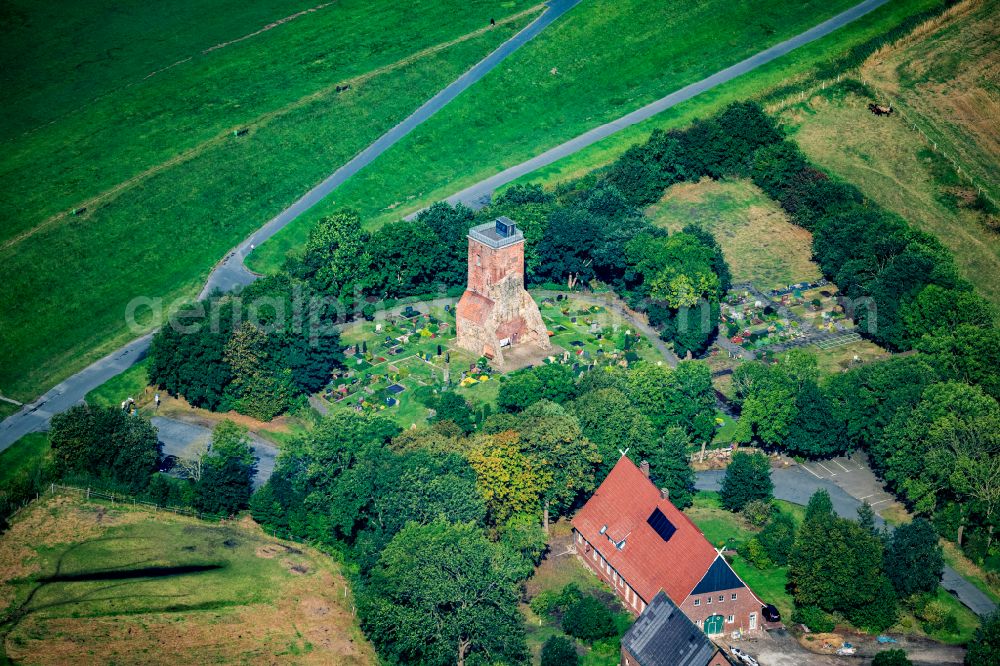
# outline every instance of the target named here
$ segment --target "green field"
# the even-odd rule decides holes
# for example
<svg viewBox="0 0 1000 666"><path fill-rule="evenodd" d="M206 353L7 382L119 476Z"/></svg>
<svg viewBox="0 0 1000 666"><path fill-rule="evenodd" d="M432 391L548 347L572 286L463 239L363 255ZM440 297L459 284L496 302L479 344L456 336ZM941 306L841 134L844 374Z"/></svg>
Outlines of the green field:
<svg viewBox="0 0 1000 666"><path fill-rule="evenodd" d="M276 269L287 252L301 245L313 220L342 206L356 207L373 226L418 209L601 124L622 115L810 27L856 3L848 0L823 3L812 0L791 5L773 0L758 2L711 0L702 3L653 6L641 0L598 0L578 5L571 14L512 57L461 98L433 118L306 215L269 242L248 264L260 273ZM629 131L600 143L614 146L597 163L606 163L645 132ZM777 77L756 80L737 94L739 98L782 80L791 72L783 72ZM674 110L644 124L646 131L674 118ZM702 96L695 101L699 113L705 113Z"/></svg>
<svg viewBox="0 0 1000 666"><path fill-rule="evenodd" d="M18 440L5 450L0 453L0 492L8 482L22 472L37 469L44 461L51 449L48 434L43 432L29 433Z"/></svg>
<svg viewBox="0 0 1000 666"><path fill-rule="evenodd" d="M373 12L367 2L336 3L244 41L211 52L97 100L31 132L10 139L0 165L0 215L6 220L0 247L0 313L0 392L25 400L135 335L125 328L125 305L135 296L174 298L194 295L210 269L229 248L289 204L505 40L537 11L503 24L504 17L527 7L527 2L473 4L453 2L429 3L418 12L408 5L390 5ZM82 30L76 23L45 25L52 34ZM88 213L76 218L62 213L84 204ZM494 30L486 27L491 13L502 22ZM232 137L233 128L249 127L248 136ZM333 87L349 82L352 89L339 95ZM205 48L216 43L203 37Z"/></svg>
<svg viewBox="0 0 1000 666"><path fill-rule="evenodd" d="M121 322L124 306L134 294L174 297L194 294L210 267L227 249L338 163L330 155L351 155L347 142L368 140L375 107L386 126L414 106L399 100L398 88L420 88L425 98L503 37L498 30L370 80L329 105L317 101L311 111L308 104L257 128L252 122L262 113L231 117L208 134L217 142L178 168L156 174L85 216L44 229L14 247L0 251L7 288L0 297L6 325L0 328L0 391L25 400L132 336ZM325 210L344 202L390 219L404 209L411 210L598 123L627 111L688 81L818 21L811 5L784 6L774 1L771 10L715 3L713 17L685 30L702 17L677 16L671 21L636 20L637 1L609 10L610 3L584 3L427 125L349 184ZM817 63L931 5L931 0L891 3L840 31L531 176L553 182L606 163L654 127L682 125L727 103L806 76ZM276 42L304 32L310 21L322 21L323 9L260 36L194 60L190 66L244 49L256 51L262 38ZM256 267L273 268L304 236L314 215L264 247ZM741 31L722 49L715 37L725 20L741 22ZM644 55L620 69L621 42ZM253 128L246 141L229 140L224 133L239 125ZM49 145L54 152L67 142L58 134ZM499 16L525 8L519 5L492 12ZM477 19L451 10L475 29ZM833 14L839 5L824 5L819 15ZM366 60L353 71L380 65ZM179 76L183 66L168 71ZM500 158L495 146L505 145Z"/></svg>
<svg viewBox="0 0 1000 666"><path fill-rule="evenodd" d="M807 156L816 164L859 187L863 193L885 208L897 213L918 228L936 236L953 252L960 272L975 285L981 294L1000 306L1000 239L996 231L988 227L981 212L959 204L953 191L962 184L949 162L934 153L925 139L897 116L878 118L865 109L867 100L836 87L784 107L780 115L785 125Z"/></svg>
<svg viewBox="0 0 1000 666"><path fill-rule="evenodd" d="M119 407L122 401L129 397L133 397L141 407L146 401L146 394L149 386L148 371L148 360L144 360L118 375L86 394L85 399L89 405L100 407Z"/></svg>
<svg viewBox="0 0 1000 666"><path fill-rule="evenodd" d="M354 623L338 567L328 558L304 547L285 544L256 531L235 525L214 525L169 514L118 508L67 497L43 499L18 517L10 531L0 537L4 566L0 573L0 650L17 662L60 663L82 659L86 663L187 662L197 653L199 663L236 663L280 660L313 663L374 664L374 653Z"/></svg>
<svg viewBox="0 0 1000 666"><path fill-rule="evenodd" d="M1000 4L997 0L965 0L891 49L884 49L867 60L862 70L865 79L890 98L906 122L915 124L942 153L957 162L974 185L964 181L963 186L973 189L980 187L991 197L995 208L1000 200L1000 173L996 167L1000 156L1000 138L997 131L997 117L1000 112L1000 91L997 86L996 72L1000 62L1000 53L996 47L1000 37L1000 25L997 21Z"/></svg>
<svg viewBox="0 0 1000 666"><path fill-rule="evenodd" d="M821 277L818 266L811 260L811 233L790 222L780 206L749 181L714 181L706 179L698 183L681 183L668 188L662 199L646 211L654 224L675 232L690 224L696 224L712 233L721 246L735 282L752 281L758 289L769 290L804 281L811 282Z"/></svg>

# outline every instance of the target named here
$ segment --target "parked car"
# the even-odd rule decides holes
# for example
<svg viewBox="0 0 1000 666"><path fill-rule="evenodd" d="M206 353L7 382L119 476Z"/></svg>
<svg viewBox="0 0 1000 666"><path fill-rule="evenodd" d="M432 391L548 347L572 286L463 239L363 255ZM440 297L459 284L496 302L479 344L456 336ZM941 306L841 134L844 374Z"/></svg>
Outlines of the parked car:
<svg viewBox="0 0 1000 666"><path fill-rule="evenodd" d="M747 666L760 666L756 659L747 653L740 649L732 646L730 646L730 650L733 656L734 656Z"/></svg>
<svg viewBox="0 0 1000 666"><path fill-rule="evenodd" d="M767 622L781 622L781 615L777 608L771 604L766 604L761 608L762 615Z"/></svg>
<svg viewBox="0 0 1000 666"><path fill-rule="evenodd" d="M842 647L837 650L836 654L840 656L848 656L856 654L856 648L850 643L845 642Z"/></svg>

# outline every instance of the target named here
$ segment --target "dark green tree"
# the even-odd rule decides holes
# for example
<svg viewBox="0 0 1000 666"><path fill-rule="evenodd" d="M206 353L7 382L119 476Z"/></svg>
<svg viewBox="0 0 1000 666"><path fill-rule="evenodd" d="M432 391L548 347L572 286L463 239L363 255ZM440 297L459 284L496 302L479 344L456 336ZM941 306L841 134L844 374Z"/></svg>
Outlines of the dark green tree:
<svg viewBox="0 0 1000 666"><path fill-rule="evenodd" d="M889 649L876 654L872 662L872 666L912 666L912 663L903 649Z"/></svg>
<svg viewBox="0 0 1000 666"><path fill-rule="evenodd" d="M872 506L865 500L857 509L859 527L865 532L873 535L877 535L877 531L875 525L875 515Z"/></svg>
<svg viewBox="0 0 1000 666"><path fill-rule="evenodd" d="M599 600L592 596L586 595L568 606L562 618L562 628L568 634L582 640L591 642L614 635L616 631L614 620L610 612Z"/></svg>
<svg viewBox="0 0 1000 666"><path fill-rule="evenodd" d="M196 481L194 491L194 507L200 511L217 515L231 515L248 507L256 473L257 458L251 445L247 430L226 419L214 429L210 448L201 458L201 477Z"/></svg>
<svg viewBox="0 0 1000 666"><path fill-rule="evenodd" d="M450 421L456 424L465 435L470 434L475 428L475 419L472 411L467 401L455 392L447 391L442 393L434 403L436 414L433 421Z"/></svg>
<svg viewBox="0 0 1000 666"><path fill-rule="evenodd" d="M769 500L773 498L773 483L770 476L770 464L767 456L761 453L749 453L737 451L733 456L722 482L720 495L723 506L727 509L734 512L742 510L747 503L753 500Z"/></svg>
<svg viewBox="0 0 1000 666"><path fill-rule="evenodd" d="M54 470L58 476L81 474L97 480L107 480L126 486L132 493L145 489L157 467L161 453L156 429L144 418L127 414L119 409L111 407L104 408L85 406L77 406L52 417L50 435Z"/></svg>
<svg viewBox="0 0 1000 666"><path fill-rule="evenodd" d="M768 523L757 537L768 557L773 563L779 566L786 565L795 542L796 528L795 522L791 515L782 511L776 511Z"/></svg>
<svg viewBox="0 0 1000 666"><path fill-rule="evenodd" d="M621 390L614 388L604 388L585 393L569 405L571 411L578 419L585 436L595 444L603 462L597 475L603 479L620 457L618 451L625 442L640 452L638 455L647 457L659 449L657 436L650 421L626 396Z"/></svg>
<svg viewBox="0 0 1000 666"><path fill-rule="evenodd" d="M426 224L439 239L441 248L437 279L449 286L464 284L467 276L467 252L468 244L467 237L468 231L474 224L474 214L472 210L461 204L454 207L445 202L437 202L417 215L417 221Z"/></svg>
<svg viewBox="0 0 1000 666"><path fill-rule="evenodd" d="M1000 611L995 611L983 620L981 626L977 628L972 641L969 645L964 662L965 666L983 666L988 664L994 666L998 663L998 655L1000 655Z"/></svg>
<svg viewBox="0 0 1000 666"><path fill-rule="evenodd" d="M541 656L541 666L579 666L580 659L573 641L565 637L559 636L552 636L542 645Z"/></svg>
<svg viewBox="0 0 1000 666"><path fill-rule="evenodd" d="M804 384L795 397L795 414L788 427L788 434L784 441L786 450L789 454L813 458L829 457L843 452L846 442L844 422L834 411L833 403L815 382L809 381Z"/></svg>
<svg viewBox="0 0 1000 666"><path fill-rule="evenodd" d="M526 657L522 616L518 610L518 588L517 567L505 549L487 539L481 529L471 524L454 524L440 518L426 525L410 524L395 536L382 553L361 595L360 609L363 627L382 653L395 662L439 665L464 664L475 656L486 663L519 662Z"/></svg>
<svg viewBox="0 0 1000 666"><path fill-rule="evenodd" d="M695 475L690 463L689 453L690 441L687 434L679 427L670 427L665 433L657 445L650 449L644 449L635 441L636 454L646 459L650 464L651 478L658 487L668 490L670 500L676 507L683 509L692 505L695 492Z"/></svg>
<svg viewBox="0 0 1000 666"><path fill-rule="evenodd" d="M885 570L899 598L904 599L920 592L933 592L940 582L944 567L943 552L938 540L938 536L930 522L919 516L910 523L897 527L893 533L885 553Z"/></svg>
<svg viewBox="0 0 1000 666"><path fill-rule="evenodd" d="M790 566L789 579L796 605L801 607L814 606L828 612L842 612L855 625L870 631L883 631L894 623L897 617L897 596L883 570L883 545L879 538L863 530L857 523L835 516L828 493L822 489L811 498L789 559Z"/></svg>

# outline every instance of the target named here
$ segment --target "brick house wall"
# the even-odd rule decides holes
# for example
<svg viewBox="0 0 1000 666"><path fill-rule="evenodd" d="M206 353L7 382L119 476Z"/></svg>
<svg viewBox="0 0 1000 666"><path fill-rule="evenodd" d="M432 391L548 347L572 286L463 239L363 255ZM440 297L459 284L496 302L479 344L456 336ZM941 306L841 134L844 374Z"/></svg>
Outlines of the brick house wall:
<svg viewBox="0 0 1000 666"><path fill-rule="evenodd" d="M762 603L749 588L744 587L690 595L678 606L700 629L705 630L705 621L714 616L722 616L722 630L713 634L727 634L737 629L748 631L761 628L763 621L761 614ZM585 564L616 592L630 612L637 616L644 610L649 600L642 598L632 587L607 561L600 552L578 532L573 531L578 554Z"/></svg>
<svg viewBox="0 0 1000 666"><path fill-rule="evenodd" d="M748 587L725 590L688 596L678 607L701 629L705 630L705 620L716 615L723 617L722 633L727 634L738 629L745 631L761 628L763 620L761 616L762 604Z"/></svg>
<svg viewBox="0 0 1000 666"><path fill-rule="evenodd" d="M584 563L612 588L623 602L630 612L637 616L646 608L648 600L642 599L630 584L604 559L599 550L595 548L578 532L574 530L577 553Z"/></svg>

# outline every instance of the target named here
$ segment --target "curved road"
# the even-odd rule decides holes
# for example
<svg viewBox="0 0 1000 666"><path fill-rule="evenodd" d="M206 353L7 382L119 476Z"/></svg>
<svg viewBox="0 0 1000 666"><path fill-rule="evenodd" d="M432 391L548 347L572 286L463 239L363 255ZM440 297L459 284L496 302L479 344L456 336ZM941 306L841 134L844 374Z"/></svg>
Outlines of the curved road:
<svg viewBox="0 0 1000 666"><path fill-rule="evenodd" d="M823 488L829 492L834 510L839 516L852 520L856 520L861 501L827 479L822 479L810 474L800 466L772 469L771 476L774 486L774 498L805 506L813 494ZM985 616L996 610L997 606L989 597L949 566L945 566L941 582L941 586L954 595L965 605L980 616ZM725 470L697 472L695 485L698 490L719 491ZM880 528L888 526L880 516L875 516L876 526Z"/></svg>
<svg viewBox="0 0 1000 666"><path fill-rule="evenodd" d="M246 269L243 262L251 247L264 242L318 202L344 181L369 163L492 69L557 18L577 4L580 0L551 0L541 16L457 80L432 98L407 118L231 251L212 272L201 294L201 298L217 289L224 291L252 282L257 277ZM820 38L885 4L889 0L865 0L852 8L798 35L607 124L603 125L521 164L506 170L450 197L449 201L480 207L496 188L581 149L692 97L765 64L803 45ZM83 400L85 394L126 369L142 358L148 350L151 335L146 335L115 351L64 381L0 423L0 452L25 434L45 429L52 415L65 410Z"/></svg>

